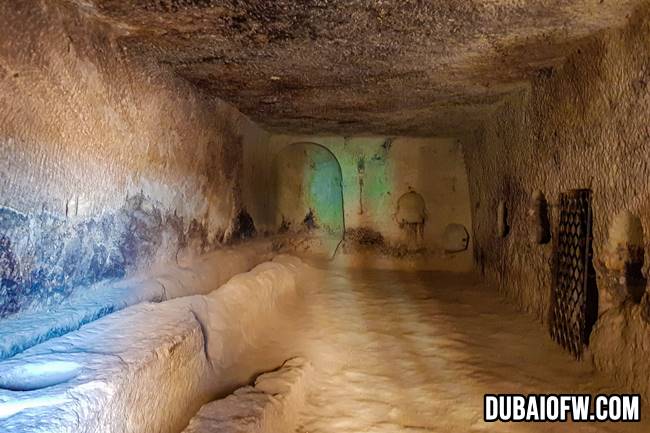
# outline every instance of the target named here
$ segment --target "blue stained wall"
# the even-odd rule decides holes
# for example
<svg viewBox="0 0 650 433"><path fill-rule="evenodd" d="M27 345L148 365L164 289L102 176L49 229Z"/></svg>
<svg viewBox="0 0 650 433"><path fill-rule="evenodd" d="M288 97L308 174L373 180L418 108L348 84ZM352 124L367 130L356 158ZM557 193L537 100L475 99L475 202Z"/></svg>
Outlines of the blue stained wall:
<svg viewBox="0 0 650 433"><path fill-rule="evenodd" d="M0 47L0 318L25 311L54 310L75 291L81 293L89 284L147 270L149 265L173 261L181 248L200 253L216 248L225 241L246 239L265 227L265 195L249 185L264 182L264 147L269 135L227 103L206 96L163 65L143 61L121 46L108 25L90 18L73 3L23 0L16 2L0 2L0 27L4 43Z"/></svg>
<svg viewBox="0 0 650 433"><path fill-rule="evenodd" d="M273 166L274 194L273 202L276 206L276 223L279 230L302 231L312 229L318 229L336 237L342 237L344 228L342 177L340 164L333 154L325 147L312 143L292 143L284 149L275 157Z"/></svg>
<svg viewBox="0 0 650 433"><path fill-rule="evenodd" d="M142 194L128 199L126 205L117 212L79 221L74 221L44 212L33 215L25 215L8 208L0 208L0 319L21 310L36 310L54 307L69 296L76 287L89 285L98 281L123 277L127 272L138 268L162 253L163 239L170 255L186 244L188 237L199 235L199 229L192 233L185 233L182 219L172 215L164 215L154 206L144 206L147 200Z"/></svg>

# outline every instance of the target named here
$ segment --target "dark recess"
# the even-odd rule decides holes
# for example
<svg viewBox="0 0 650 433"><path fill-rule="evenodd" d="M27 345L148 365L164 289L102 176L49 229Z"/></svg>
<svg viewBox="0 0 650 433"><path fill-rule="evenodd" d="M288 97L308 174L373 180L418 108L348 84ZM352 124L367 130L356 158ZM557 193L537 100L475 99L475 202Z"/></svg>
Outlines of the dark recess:
<svg viewBox="0 0 650 433"><path fill-rule="evenodd" d="M252 217L250 215L245 209L241 209L236 217L234 225L234 229L231 236L231 241L240 240L244 240L252 238L256 235L257 231Z"/></svg>

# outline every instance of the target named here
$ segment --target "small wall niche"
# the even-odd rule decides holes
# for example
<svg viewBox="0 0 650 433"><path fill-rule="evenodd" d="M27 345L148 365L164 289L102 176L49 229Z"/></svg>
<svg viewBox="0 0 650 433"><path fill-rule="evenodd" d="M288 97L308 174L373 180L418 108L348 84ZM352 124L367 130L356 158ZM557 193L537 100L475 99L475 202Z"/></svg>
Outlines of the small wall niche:
<svg viewBox="0 0 650 433"><path fill-rule="evenodd" d="M246 209L242 208L238 213L232 224L232 231L229 237L229 241L236 241L250 239L256 236L257 232L253 219Z"/></svg>
<svg viewBox="0 0 650 433"><path fill-rule="evenodd" d="M406 244L408 249L416 249L420 247L424 234L424 227L426 220L426 211L424 198L417 192L412 190L402 195L398 200L395 217L400 228L405 231L406 239Z"/></svg>
<svg viewBox="0 0 650 433"><path fill-rule="evenodd" d="M501 200L497 207L497 233L498 237L502 238L506 238L510 232L509 219L509 215L508 208L505 201Z"/></svg>
<svg viewBox="0 0 650 433"><path fill-rule="evenodd" d="M640 218L628 210L619 213L612 220L609 228L607 244L603 250L601 261L609 278L611 284L607 284L614 304L621 302L625 299L630 298L639 303L645 291L646 280L642 272L645 256L643 227Z"/></svg>
<svg viewBox="0 0 650 433"><path fill-rule="evenodd" d="M444 233L444 248L446 253L457 253L467 250L469 242L469 234L466 228L461 224L453 223L446 226Z"/></svg>
<svg viewBox="0 0 650 433"><path fill-rule="evenodd" d="M543 192L539 190L532 192L529 213L528 211L530 236L531 241L537 244L548 244L551 239L551 231L548 202Z"/></svg>
<svg viewBox="0 0 650 433"><path fill-rule="evenodd" d="M613 218L609 228L606 250L607 254L604 258L604 262L606 267L611 270L624 271L632 264L636 265L643 264L644 258L644 237L642 224L640 218L629 211L622 211Z"/></svg>
<svg viewBox="0 0 650 433"><path fill-rule="evenodd" d="M424 224L426 217L425 201L423 197L418 193L414 191L410 191L402 195L399 199L398 198L396 217L400 226L407 224Z"/></svg>

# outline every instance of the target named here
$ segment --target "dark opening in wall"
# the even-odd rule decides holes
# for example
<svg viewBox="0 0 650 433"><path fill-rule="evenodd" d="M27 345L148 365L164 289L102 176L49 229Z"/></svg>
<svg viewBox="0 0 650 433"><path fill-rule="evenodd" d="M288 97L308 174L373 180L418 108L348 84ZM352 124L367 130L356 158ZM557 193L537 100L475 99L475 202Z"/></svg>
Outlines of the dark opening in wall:
<svg viewBox="0 0 650 433"><path fill-rule="evenodd" d="M249 239L255 236L257 232L253 219L248 213L245 209L241 209L238 214L234 222L232 234L230 238L231 241L238 240L242 240Z"/></svg>
<svg viewBox="0 0 650 433"><path fill-rule="evenodd" d="M318 226L316 222L316 217L314 213L313 209L310 208L303 221L303 225L309 230L312 230L318 228Z"/></svg>
<svg viewBox="0 0 650 433"><path fill-rule="evenodd" d="M508 209L506 204L503 200L499 202L497 209L497 233L499 237L503 238L507 237L510 231L509 220L509 214Z"/></svg>

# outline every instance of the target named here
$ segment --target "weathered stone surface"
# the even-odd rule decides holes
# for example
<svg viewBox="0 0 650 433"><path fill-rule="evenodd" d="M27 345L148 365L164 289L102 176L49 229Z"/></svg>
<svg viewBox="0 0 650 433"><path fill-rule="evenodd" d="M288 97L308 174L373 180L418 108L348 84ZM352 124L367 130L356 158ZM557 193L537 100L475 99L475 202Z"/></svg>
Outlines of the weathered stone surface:
<svg viewBox="0 0 650 433"><path fill-rule="evenodd" d="M88 19L70 3L31 0L0 4L0 220L0 318L22 310L36 310L56 306L77 287L125 275L176 258L179 250L210 251L230 241L250 238L256 231L268 231L263 147L269 135L228 104L204 94L166 68L132 53L116 41L110 26ZM250 219L243 218L244 207Z"/></svg>
<svg viewBox="0 0 650 433"><path fill-rule="evenodd" d="M427 218L427 214L425 202L422 196L415 191L410 191L400 196L397 202L397 206L395 218L399 224L424 224Z"/></svg>
<svg viewBox="0 0 650 433"><path fill-rule="evenodd" d="M143 303L112 314L59 338L54 338L0 363L0 431L8 433L102 433L179 432L202 405L246 383L260 371L268 371L286 360L287 344L295 342L283 321L299 294L298 281L313 280L312 269L295 257L279 256L272 261L259 265L249 272L237 275L217 290L205 295L188 296L157 304ZM290 361L282 375L271 373L258 380L259 393L266 393L270 404L267 409L271 431L284 421L282 411L275 411L274 404L283 400L278 394L285 394L288 412L292 410L291 403L304 396L304 385L301 381L308 372L308 363ZM168 278L180 285L187 283L187 275L178 270ZM68 370L61 371L62 361ZM27 392L18 388L34 388Z"/></svg>
<svg viewBox="0 0 650 433"><path fill-rule="evenodd" d="M255 381L255 385L240 388L227 397L204 405L182 433L273 433L283 431L294 431L298 425L300 414L303 407L313 371L312 363L302 358L294 358L287 361L277 370L260 375Z"/></svg>
<svg viewBox="0 0 650 433"><path fill-rule="evenodd" d="M594 259L599 261L607 247L610 222L620 211L627 210L638 215L646 231L650 226L650 219L647 180L650 176L647 152L650 130L647 120L650 116L650 53L646 47L650 36L650 16L647 7L639 11L626 28L605 33L593 38L570 56L564 66L534 80L529 89L503 103L480 131L465 140L466 159L469 172L477 262L488 278L524 309L546 321L551 292L552 276L551 265L552 245L537 245L528 239L527 210L532 192L540 188L549 200L552 226L557 228L556 200L561 192L577 188L591 188L593 192L593 211ZM646 344L622 349L622 345L634 344L642 333L639 316L631 303L622 307L625 311L611 314L612 323L625 317L635 317L611 328L617 333L628 332L635 337L609 344L615 337L604 337L609 325L596 324L600 336L589 348L604 360L597 365L621 377L629 384L634 382L629 368L617 367L617 362L643 365L649 353ZM502 199L509 203L511 232L505 239L495 237L492 229L496 208ZM621 359L621 350L638 360ZM644 273L648 272L648 260L645 260ZM646 380L639 389L648 387Z"/></svg>
<svg viewBox="0 0 650 433"><path fill-rule="evenodd" d="M551 229L550 225L548 203L543 192L537 190L532 193L531 197L530 206L528 210L529 238L532 242L539 244L547 244L551 239Z"/></svg>
<svg viewBox="0 0 650 433"><path fill-rule="evenodd" d="M647 198L649 119L650 14L644 0L545 0L343 1L166 0L155 2L105 0L27 1L0 3L0 284L0 316L47 308L69 297L75 288L173 260L180 262L226 243L284 228L297 222L276 218L269 164L276 152L300 139L324 145L340 160L344 206L342 226L365 248L412 253L444 250L444 229L452 220L473 228L478 268L524 308L546 321L551 287L551 245L541 245L538 231L532 240L529 220L531 192L541 189L550 198L550 221L555 223L554 200L562 190L590 187L594 192L594 245L601 282L617 295L603 308L592 350L600 368L621 372L627 384L638 382L629 368L617 365L616 351L631 353L630 366L649 352L641 343L646 327L648 296L642 288L629 297L627 258L640 255L641 245L605 247L608 220L625 208L640 216L642 227L650 224ZM397 199L412 188L424 197L427 217L400 218ZM434 259L423 253L421 259L446 269L472 267L469 252ZM301 225L316 228L326 208L296 207ZM634 336L611 345L608 322L624 323L615 332ZM274 138L219 98L232 102L274 134ZM470 173L469 193L463 155ZM463 135L464 153L455 137ZM373 261L361 256L363 267ZM451 138L411 138L422 135Z"/></svg>
<svg viewBox="0 0 650 433"><path fill-rule="evenodd" d="M288 232L300 227L306 210L311 209L318 220L320 214L330 219L340 218L338 198L328 205L326 200L315 200L309 189L319 188L307 181L303 187L289 180L293 177L299 178L299 173L312 173L312 169L299 169L304 162L298 153L303 151L301 143L312 143L325 149L337 160L342 174L343 220L346 231L346 239L339 252L347 253L370 252L392 259L417 255L418 267L425 263L428 269L467 270L472 268L472 255L470 251L452 256L444 254L444 230L449 223L458 223L471 228L471 214L467 178L462 148L459 140L448 138L431 138L372 136L346 137L342 136L274 135L270 141L271 152L276 159L284 158L301 163L289 172L284 182L289 182L293 187L282 201L273 201L276 205L276 224L280 225L284 215ZM407 196L404 209L400 209L400 199ZM369 266L375 265L374 259L361 261ZM415 206L408 206L408 197L414 198ZM348 256L347 261L352 262L354 258ZM295 157L290 158L293 148Z"/></svg>
<svg viewBox="0 0 650 433"><path fill-rule="evenodd" d="M102 0L73 0L83 14L113 27L117 45L167 65L199 87L230 102L270 130L293 133L446 135L475 126L492 104L532 77L546 75L563 62L567 54L583 37L606 27L620 24L640 0L595 1L589 0L440 0L433 2L413 0L300 1L296 0L194 1L169 0L157 2Z"/></svg>
<svg viewBox="0 0 650 433"><path fill-rule="evenodd" d="M467 250L469 242L469 234L464 226L460 224L452 223L445 228L444 237L445 241L444 248L446 252L453 253L461 252Z"/></svg>
<svg viewBox="0 0 650 433"><path fill-rule="evenodd" d="M63 295L35 293L23 293L25 301L30 301L31 308L4 319L0 328L0 360L11 357L42 342L70 333L91 322L136 304L150 302L159 302L186 296L209 293L226 282L235 275L250 270L256 265L273 257L271 240L256 240L242 245L220 248L213 252L204 254L199 257L189 255L179 259L178 264L166 263L149 270L146 274L118 280L103 281L94 285L77 287L70 296L44 311L44 303L51 304L50 298L62 298Z"/></svg>
<svg viewBox="0 0 650 433"><path fill-rule="evenodd" d="M210 398L214 385L214 378L210 377L210 366L204 354L204 342L201 326L189 308L170 307L165 304L141 304L102 319L64 337L51 340L2 363L1 371L8 371L16 366L39 367L44 372L51 371L56 362L70 362L81 365L77 375L52 386L39 388L28 392L0 389L0 428L3 432L32 433L132 432L151 431L171 433L180 430L187 420L189 414Z"/></svg>
<svg viewBox="0 0 650 433"><path fill-rule="evenodd" d="M101 280L125 277L126 273L151 264L154 258L172 260L175 252L186 244L186 234L173 215L164 217L154 206L146 206L141 195L129 199L124 207L113 213L71 222L63 216L45 212L23 214L8 208L0 208L0 231L2 235L0 269L2 280L0 287L0 317L26 309L41 309L59 305L77 286L89 285Z"/></svg>
<svg viewBox="0 0 650 433"><path fill-rule="evenodd" d="M644 261L644 237L642 224L640 218L628 211L622 211L614 216L610 222L607 242L604 246L601 259L606 268L612 271L625 274L631 264L639 264L639 270Z"/></svg>

